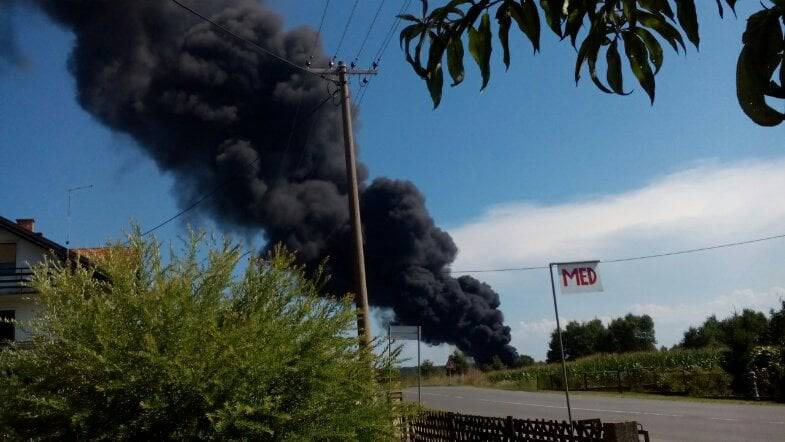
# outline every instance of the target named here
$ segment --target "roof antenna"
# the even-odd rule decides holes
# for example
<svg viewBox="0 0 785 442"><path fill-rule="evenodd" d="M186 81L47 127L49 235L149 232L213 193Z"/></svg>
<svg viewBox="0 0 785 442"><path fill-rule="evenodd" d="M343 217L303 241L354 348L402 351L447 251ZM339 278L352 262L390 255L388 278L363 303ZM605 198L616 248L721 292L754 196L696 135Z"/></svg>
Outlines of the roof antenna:
<svg viewBox="0 0 785 442"><path fill-rule="evenodd" d="M91 183L90 185L83 186L67 189L68 196L67 215L67 225L66 240L65 244L67 250L70 243L71 223L71 206L72 194L79 191L93 188L94 187Z"/></svg>

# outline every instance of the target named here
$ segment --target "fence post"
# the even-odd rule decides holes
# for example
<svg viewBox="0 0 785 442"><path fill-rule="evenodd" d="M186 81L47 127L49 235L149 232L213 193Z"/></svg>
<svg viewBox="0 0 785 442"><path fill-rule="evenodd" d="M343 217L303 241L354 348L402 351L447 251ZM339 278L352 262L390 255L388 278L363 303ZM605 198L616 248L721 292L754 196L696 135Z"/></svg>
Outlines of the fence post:
<svg viewBox="0 0 785 442"><path fill-rule="evenodd" d="M621 378L621 370L617 370L617 382L619 393L623 393L622 383Z"/></svg>
<svg viewBox="0 0 785 442"><path fill-rule="evenodd" d="M685 394L689 394L688 376L686 368L682 368L683 380L683 386L684 392Z"/></svg>
<svg viewBox="0 0 785 442"><path fill-rule="evenodd" d="M587 375L587 373L585 372L583 372L584 384L584 390L588 390Z"/></svg>
<svg viewBox="0 0 785 442"><path fill-rule="evenodd" d="M603 423L603 435L602 442L633 442L639 440L638 435L639 434L637 422L622 422L618 423Z"/></svg>
<svg viewBox="0 0 785 442"><path fill-rule="evenodd" d="M457 441L458 441L457 427L455 421L455 413L450 412L449 415L449 430L452 440Z"/></svg>
<svg viewBox="0 0 785 442"><path fill-rule="evenodd" d="M536 372L536 390L539 391L540 389L540 385L539 380L540 376L539 372Z"/></svg>
<svg viewBox="0 0 785 442"><path fill-rule="evenodd" d="M505 436L509 442L513 442L516 440L515 435L514 425L514 421L512 416L507 416L505 423Z"/></svg>
<svg viewBox="0 0 785 442"><path fill-rule="evenodd" d="M757 383L757 379L756 372L752 370L750 370L749 375L751 383L753 398L756 400L760 400L759 392Z"/></svg>

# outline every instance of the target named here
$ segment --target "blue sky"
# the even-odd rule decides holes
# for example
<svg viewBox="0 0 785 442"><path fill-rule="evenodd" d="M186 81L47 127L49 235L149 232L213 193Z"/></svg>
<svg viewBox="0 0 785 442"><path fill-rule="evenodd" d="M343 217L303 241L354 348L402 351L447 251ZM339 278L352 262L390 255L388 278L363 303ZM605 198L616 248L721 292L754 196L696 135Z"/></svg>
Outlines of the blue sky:
<svg viewBox="0 0 785 442"><path fill-rule="evenodd" d="M756 5L746 1L738 8L739 18L719 19L713 2L701 2L703 40L700 53L691 48L686 56L666 53L666 64L657 78L657 98L653 108L640 90L625 98L603 94L585 80L576 87L572 79L575 50L544 31L542 53L533 57L530 44L518 35L514 40L512 66L507 74L496 51L489 88L480 93L479 72L471 65L464 85L447 90L440 109L433 111L426 89L406 65L395 41L389 48L362 104L357 134L361 157L373 175L409 179L419 186L437 223L452 232L461 251L455 269L538 265L556 260L634 256L785 233L784 182L779 175L785 165L784 128L761 128L746 119L736 102L734 75L745 19ZM16 9L13 20L25 63L20 67L3 66L0 75L0 151L7 166L0 174L0 215L10 218L33 216L46 236L65 242L66 189L93 183L94 189L79 193L73 201L72 244L90 247L120 236L132 219L149 228L178 210L171 193L173 178L162 174L129 140L102 127L74 101L74 81L65 68L73 37L30 9ZM561 298L562 316L573 319L608 318L631 311L654 315L660 344L673 345L687 325L713 312L724 315L747 306L766 310L782 296L785 279L781 274L785 242L773 242L681 257L602 266L605 294ZM519 350L542 358L553 319L546 271L479 275L500 291L503 309ZM288 27L318 25L324 1L281 0L269 3L284 16ZM361 2L339 57L352 60L379 1ZM324 46L333 53L353 1L331 1L323 33ZM369 62L400 3L388 1L359 63ZM188 217L157 232L166 241L184 233L184 223L204 223ZM433 348L424 353L440 362L449 348Z"/></svg>

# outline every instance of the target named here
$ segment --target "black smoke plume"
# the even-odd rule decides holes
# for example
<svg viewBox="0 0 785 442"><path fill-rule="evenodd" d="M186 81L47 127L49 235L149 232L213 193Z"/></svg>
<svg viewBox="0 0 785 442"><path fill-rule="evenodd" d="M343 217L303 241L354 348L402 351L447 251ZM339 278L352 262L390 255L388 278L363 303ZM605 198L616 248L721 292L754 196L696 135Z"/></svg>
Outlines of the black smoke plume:
<svg viewBox="0 0 785 442"><path fill-rule="evenodd" d="M79 104L107 126L132 136L163 170L175 174L178 203L184 206L223 183L228 183L200 210L229 229L262 231L270 244L281 242L295 250L305 263L316 264L328 256L333 290L350 291L352 271L340 110L328 102L289 135L295 121L320 105L328 95L326 81L261 54L165 0L35 0L52 19L73 32L76 39L69 66L77 82ZM509 363L517 356L510 344L510 328L504 325L498 295L487 285L471 277L451 278L448 267L458 251L449 234L435 226L425 207L424 197L412 183L381 178L366 185L367 170L360 164L370 299L372 305L392 310L398 323L421 324L426 342L454 344L483 363L496 356ZM328 60L317 44L316 32L303 27L286 32L279 16L253 0L190 0L186 3L242 36L302 66L314 52L313 66L327 66Z"/></svg>

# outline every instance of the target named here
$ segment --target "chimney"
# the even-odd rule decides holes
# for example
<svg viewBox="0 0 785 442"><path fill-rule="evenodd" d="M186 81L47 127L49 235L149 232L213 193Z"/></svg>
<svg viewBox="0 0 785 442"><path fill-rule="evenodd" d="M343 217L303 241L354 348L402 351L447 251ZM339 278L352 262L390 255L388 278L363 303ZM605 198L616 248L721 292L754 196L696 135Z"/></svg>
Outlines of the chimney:
<svg viewBox="0 0 785 442"><path fill-rule="evenodd" d="M31 218L24 218L22 219L16 219L16 223L18 226L31 232L34 232L34 228L35 220Z"/></svg>

